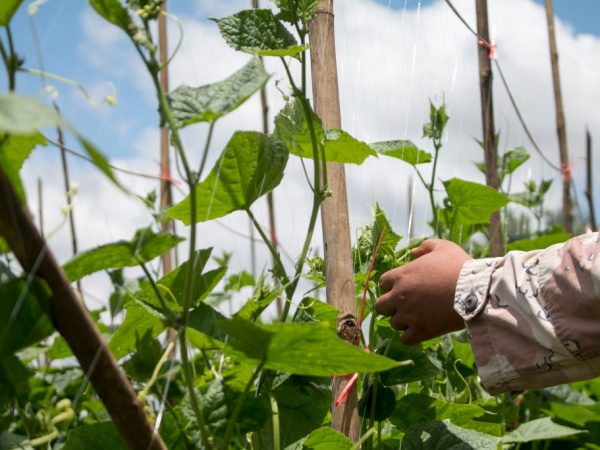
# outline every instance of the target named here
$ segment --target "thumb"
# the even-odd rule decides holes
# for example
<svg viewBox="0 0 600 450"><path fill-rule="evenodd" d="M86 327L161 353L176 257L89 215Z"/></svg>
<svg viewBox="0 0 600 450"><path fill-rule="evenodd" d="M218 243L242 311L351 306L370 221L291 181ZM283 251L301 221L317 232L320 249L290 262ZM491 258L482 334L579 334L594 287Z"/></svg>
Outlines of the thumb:
<svg viewBox="0 0 600 450"><path fill-rule="evenodd" d="M439 246L442 241L439 239L427 239L422 242L419 247L414 248L412 251L413 256L417 258L432 252Z"/></svg>

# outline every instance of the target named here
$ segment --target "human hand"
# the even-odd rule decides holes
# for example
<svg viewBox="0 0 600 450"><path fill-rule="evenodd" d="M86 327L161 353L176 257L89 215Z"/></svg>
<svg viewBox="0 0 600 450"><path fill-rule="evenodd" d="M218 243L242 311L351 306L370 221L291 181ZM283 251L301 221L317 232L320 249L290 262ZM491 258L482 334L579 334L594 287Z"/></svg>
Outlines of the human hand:
<svg viewBox="0 0 600 450"><path fill-rule="evenodd" d="M398 267L383 274L380 279L380 286L386 292L376 300L375 310L382 315L391 316L391 324L394 328L405 331L400 339L406 344L415 344L465 327L463 319L453 309L455 291L460 272L465 261L472 259L461 247L449 241L429 238L411 252L417 259L403 266Z"/></svg>

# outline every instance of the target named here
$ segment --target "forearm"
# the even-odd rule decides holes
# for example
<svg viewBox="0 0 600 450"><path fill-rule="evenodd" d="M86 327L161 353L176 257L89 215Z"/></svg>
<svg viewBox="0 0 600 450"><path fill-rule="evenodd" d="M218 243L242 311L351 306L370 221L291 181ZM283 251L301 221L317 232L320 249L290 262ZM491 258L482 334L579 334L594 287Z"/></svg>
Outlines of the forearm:
<svg viewBox="0 0 600 450"><path fill-rule="evenodd" d="M574 381L600 375L600 271L598 233L575 237L564 244L555 245L543 251L527 252L511 252L504 257L469 261L463 267L456 289L455 309L464 319L471 338L478 369L484 385L492 393L541 387Z"/></svg>

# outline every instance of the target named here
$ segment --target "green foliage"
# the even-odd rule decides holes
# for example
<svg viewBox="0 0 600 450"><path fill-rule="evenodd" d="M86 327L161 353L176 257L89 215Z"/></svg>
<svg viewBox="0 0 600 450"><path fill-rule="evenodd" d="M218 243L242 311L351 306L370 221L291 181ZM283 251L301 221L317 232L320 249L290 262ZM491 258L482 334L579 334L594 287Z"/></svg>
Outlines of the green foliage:
<svg viewBox="0 0 600 450"><path fill-rule="evenodd" d="M23 1L24 0L4 0L0 5L0 26L7 26L11 19L14 14Z"/></svg>
<svg viewBox="0 0 600 450"><path fill-rule="evenodd" d="M224 216L234 211L249 209L253 202L276 187L281 182L288 157L288 153L286 147L278 141L258 132L236 132L230 140L208 177L196 186L197 201L196 206L196 216L198 223ZM167 214L189 226L190 218L191 201L189 196L178 204L167 210Z"/></svg>
<svg viewBox="0 0 600 450"><path fill-rule="evenodd" d="M99 450L103 449L120 450L125 450L127 447L120 437L116 428L112 422L100 422L90 425L82 425L75 428L68 433L66 441L63 450Z"/></svg>
<svg viewBox="0 0 600 450"><path fill-rule="evenodd" d="M554 422L548 417L537 419L524 423L503 437L502 443L523 443L542 440L556 439L568 437L583 433L583 431L560 425Z"/></svg>
<svg viewBox="0 0 600 450"><path fill-rule="evenodd" d="M298 21L306 23L313 18L320 0L274 0L280 11L277 15L279 19L293 24Z"/></svg>
<svg viewBox="0 0 600 450"><path fill-rule="evenodd" d="M498 160L497 170L499 185L501 186L506 177L512 174L519 167L529 160L530 156L526 149L523 147L519 147L506 151ZM486 166L484 162L475 164L482 173L486 174ZM480 143L483 149L483 143Z"/></svg>
<svg viewBox="0 0 600 450"><path fill-rule="evenodd" d="M6 136L0 133L0 169L6 174L19 197L21 201L26 202L26 198L23 186L19 176L20 169L35 147L39 145L47 145L45 137L38 132L27 135L22 135Z"/></svg>
<svg viewBox="0 0 600 450"><path fill-rule="evenodd" d="M449 117L446 112L445 104L443 104L438 108L430 101L430 113L429 117L430 121L423 126L423 137L430 138L438 143L440 141L445 127L449 119Z"/></svg>
<svg viewBox="0 0 600 450"><path fill-rule="evenodd" d="M64 265L63 269L71 281L76 281L87 275L103 270L134 266L145 263L161 255L175 246L184 239L177 236L163 233L155 233L149 228L144 228L137 231L131 241L121 241L110 244L106 244L80 254L76 256Z"/></svg>
<svg viewBox="0 0 600 450"><path fill-rule="evenodd" d="M308 323L276 323L262 326L240 319L220 322L219 327L229 335L229 342L234 348L243 352L246 356L263 364L267 368L283 371L299 375L318 376L329 376L350 374L354 372L377 372L390 369L399 364L384 357L366 352L336 337L332 330L320 324Z"/></svg>
<svg viewBox="0 0 600 450"><path fill-rule="evenodd" d="M408 140L395 140L393 141L387 141L377 142L370 144L371 148L381 154L399 159L406 162L411 165L414 166L431 162L431 154L418 148L415 144Z"/></svg>
<svg viewBox="0 0 600 450"><path fill-rule="evenodd" d="M338 432L328 427L324 427L313 431L303 443L302 450L349 450L353 447L353 443L349 438Z"/></svg>
<svg viewBox="0 0 600 450"><path fill-rule="evenodd" d="M160 315L152 309L143 306L136 302L130 302L126 308L126 315L125 319L109 341L109 346L115 358L119 359L135 350L138 341L148 334L152 338L156 337L166 328Z"/></svg>
<svg viewBox="0 0 600 450"><path fill-rule="evenodd" d="M133 34L137 28L133 22L129 13L125 7L123 7L119 0L89 0L89 3L96 12L107 21L120 28L128 34Z"/></svg>
<svg viewBox="0 0 600 450"><path fill-rule="evenodd" d="M507 196L488 186L455 178L452 178L444 183L449 203L447 209L448 214L454 224L466 225L483 224L489 223L491 214L506 205L510 200Z"/></svg>
<svg viewBox="0 0 600 450"><path fill-rule="evenodd" d="M264 69L262 62L256 57L250 60L246 65L226 79L222 81L198 87L191 87L183 84L169 94L168 98L177 126L181 128L199 122L213 122L237 108L268 81L269 76Z"/></svg>
<svg viewBox="0 0 600 450"><path fill-rule="evenodd" d="M530 238L514 241L508 244L508 250L511 251L515 250L526 251L544 249L555 244L567 241L571 236L571 234L562 232L546 234Z"/></svg>
<svg viewBox="0 0 600 450"><path fill-rule="evenodd" d="M37 279L31 280L13 279L0 284L0 358L7 356L21 349L34 344L48 336L55 330L50 317L50 296L46 285Z"/></svg>
<svg viewBox="0 0 600 450"><path fill-rule="evenodd" d="M219 19L212 19L217 23L222 36L230 47L247 53L265 56L296 56L305 50L304 46L298 44L295 38L275 16L270 9L254 9L241 11L231 16Z"/></svg>
<svg viewBox="0 0 600 450"><path fill-rule="evenodd" d="M402 450L457 450L480 449L499 449L501 440L497 437L471 430L467 430L455 425L447 420L442 421L434 421L428 422L411 427L406 434L402 442Z"/></svg>

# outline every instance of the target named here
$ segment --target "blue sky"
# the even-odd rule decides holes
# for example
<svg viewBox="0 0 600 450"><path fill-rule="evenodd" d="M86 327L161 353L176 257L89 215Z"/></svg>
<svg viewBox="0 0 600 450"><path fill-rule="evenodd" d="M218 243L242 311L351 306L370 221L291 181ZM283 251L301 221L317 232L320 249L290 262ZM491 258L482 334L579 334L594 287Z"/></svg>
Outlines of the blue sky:
<svg viewBox="0 0 600 450"><path fill-rule="evenodd" d="M480 124L476 42L442 1L423 1L417 15L417 0L336 0L336 32L343 128L363 141L409 138L428 151L430 143L420 138L430 98L436 102L447 101L450 117L440 178L461 177L484 182L472 163L483 158L474 138L480 134ZM120 30L102 23L82 0L48 0L32 18L27 15L26 0L11 24L18 52L26 58L26 67L52 72L78 82L88 88L97 102L116 89L117 106L91 105L76 88L51 80L47 82L59 90L58 103L68 119L118 164L137 171L157 173L158 117L147 74L143 72L130 43ZM551 158L556 160L556 140L545 21L541 0L489 0L493 30L497 33L498 55L519 104L538 142ZM595 98L600 98L600 59L591 55L600 55L600 0L554 0L558 19L559 43L569 137L580 195L582 183L581 158L585 126L590 125L596 142L600 142L600 115ZM223 79L249 58L228 48L218 34L216 25L205 17L226 15L249 5L251 0L180 0L170 2L170 9L186 23L186 40L172 67L172 90L182 81L195 85ZM148 223L147 212L110 189L88 165L71 158L73 177L82 183L81 198L76 210L82 248L133 235L133 229ZM377 201L386 209L400 234L407 235L407 184L413 169L375 160L347 169L352 229L370 221L370 206ZM295 255L305 226L305 202L310 200L303 190L303 176L297 159L291 158L287 175L276 193L282 237L290 254ZM39 176L44 179L47 223L60 222L57 204L63 201L58 154L53 147L36 151L24 167L30 193L35 193L34 180ZM258 101L256 96L217 125L209 159L210 167L234 129L258 129ZM495 83L496 124L501 133L501 150L523 145L532 150L499 83ZM215 247L241 252L239 260L249 259L242 251L248 244L215 226L205 232L216 240ZM518 188L524 180L556 175L533 154L531 162L521 169L512 186ZM424 191L416 189L413 223L417 234L427 234L428 208ZM18 77L18 91L38 96L43 86L39 77L23 74ZM68 233L63 229L54 240L61 259L69 256ZM193 151L206 134L202 126L184 136ZM225 223L243 233L249 232L245 218L235 214ZM272 81L268 87L272 114L283 104ZM469 20L473 20L473 0L453 0ZM142 195L155 186L127 177L123 179ZM274 80L284 80L277 59L265 62ZM35 27L44 61L39 60L32 23ZM171 25L171 45L176 41L177 29ZM558 183L551 204L558 204ZM0 71L0 85L6 86L4 71ZM320 238L318 231L314 238L317 246ZM113 220L117 209L120 221ZM257 206L259 216L265 212ZM35 195L31 204L35 211Z"/></svg>

